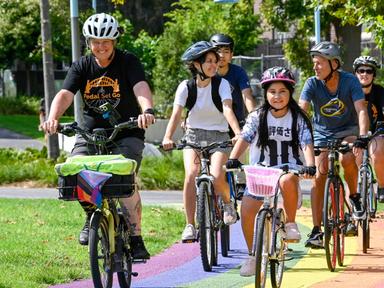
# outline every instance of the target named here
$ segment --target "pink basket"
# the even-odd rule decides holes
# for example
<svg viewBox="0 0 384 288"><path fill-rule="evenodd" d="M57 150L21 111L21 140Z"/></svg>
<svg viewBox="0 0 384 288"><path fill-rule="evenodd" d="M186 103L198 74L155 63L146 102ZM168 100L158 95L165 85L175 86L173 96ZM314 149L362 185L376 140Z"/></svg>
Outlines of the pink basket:
<svg viewBox="0 0 384 288"><path fill-rule="evenodd" d="M246 177L246 182L248 190L251 195L258 196L271 196L275 194L275 189L281 174L283 173L281 169L259 166L244 166L244 169Z"/></svg>

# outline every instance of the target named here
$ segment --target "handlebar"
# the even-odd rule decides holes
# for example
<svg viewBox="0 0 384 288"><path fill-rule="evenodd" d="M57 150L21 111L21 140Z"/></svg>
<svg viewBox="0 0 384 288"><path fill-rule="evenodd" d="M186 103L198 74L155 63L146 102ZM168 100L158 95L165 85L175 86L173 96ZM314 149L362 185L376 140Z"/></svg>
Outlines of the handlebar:
<svg viewBox="0 0 384 288"><path fill-rule="evenodd" d="M336 151L341 153L344 154L351 151L352 147L353 147L353 143L349 143L340 139L331 139L333 140L328 140L326 144L324 145L322 145L314 146L315 156L321 155L320 154L321 152L330 151Z"/></svg>
<svg viewBox="0 0 384 288"><path fill-rule="evenodd" d="M68 124L59 124L58 131L63 134L70 137L78 134L82 136L87 142L95 144L105 144L113 141L116 137L119 132L124 129L131 129L138 128L138 122L137 118L132 117L128 121L120 123L116 125L112 128L97 128L90 132L89 130L79 127L77 122L73 122ZM109 137L108 135L108 131L113 130Z"/></svg>
<svg viewBox="0 0 384 288"><path fill-rule="evenodd" d="M213 142L209 144L203 143L206 141L202 141L202 143L198 144L193 143L185 141L182 141L176 144L174 144L173 148L168 150L181 150L186 147L191 147L191 148L199 151L200 152L207 152L209 153L210 151L219 147L222 148L233 147L231 140L226 141L218 142ZM161 143L158 148L163 149L163 145Z"/></svg>

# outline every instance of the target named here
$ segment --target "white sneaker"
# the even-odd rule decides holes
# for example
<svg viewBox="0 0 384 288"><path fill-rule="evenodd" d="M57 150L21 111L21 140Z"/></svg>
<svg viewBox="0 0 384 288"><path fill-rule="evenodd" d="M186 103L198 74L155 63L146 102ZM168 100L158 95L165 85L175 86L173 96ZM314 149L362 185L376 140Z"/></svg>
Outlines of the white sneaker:
<svg viewBox="0 0 384 288"><path fill-rule="evenodd" d="M287 242L298 242L301 240L301 236L297 225L295 222L285 223L286 238Z"/></svg>
<svg viewBox="0 0 384 288"><path fill-rule="evenodd" d="M187 224L184 229L182 233L182 242L192 242L196 240L196 231L195 227L191 224Z"/></svg>
<svg viewBox="0 0 384 288"><path fill-rule="evenodd" d="M231 202L227 204L224 204L224 214L223 218L224 222L226 225L230 225L234 224L237 220L237 215L236 211L234 207L234 204L235 203Z"/></svg>
<svg viewBox="0 0 384 288"><path fill-rule="evenodd" d="M243 263L240 269L240 276L247 277L254 276L255 274L256 264L256 260L255 256L249 256L247 260Z"/></svg>

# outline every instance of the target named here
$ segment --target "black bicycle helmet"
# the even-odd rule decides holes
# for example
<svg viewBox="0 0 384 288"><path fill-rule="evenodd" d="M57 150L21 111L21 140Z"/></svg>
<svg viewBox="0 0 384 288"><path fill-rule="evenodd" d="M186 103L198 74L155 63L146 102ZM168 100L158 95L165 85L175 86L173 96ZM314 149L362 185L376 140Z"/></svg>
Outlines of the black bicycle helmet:
<svg viewBox="0 0 384 288"><path fill-rule="evenodd" d="M211 44L216 47L224 46L228 46L233 51L234 43L233 39L229 36L225 34L215 34L211 36L210 41Z"/></svg>
<svg viewBox="0 0 384 288"><path fill-rule="evenodd" d="M354 60L353 64L353 68L355 72L361 66L367 66L372 67L375 73L377 69L380 69L380 66L374 58L370 56L360 56Z"/></svg>
<svg viewBox="0 0 384 288"><path fill-rule="evenodd" d="M189 47L186 50L181 57L181 60L185 62L193 61L198 59L202 56L208 52L212 51L216 53L217 48L211 45L209 42L205 41L200 41L193 44Z"/></svg>

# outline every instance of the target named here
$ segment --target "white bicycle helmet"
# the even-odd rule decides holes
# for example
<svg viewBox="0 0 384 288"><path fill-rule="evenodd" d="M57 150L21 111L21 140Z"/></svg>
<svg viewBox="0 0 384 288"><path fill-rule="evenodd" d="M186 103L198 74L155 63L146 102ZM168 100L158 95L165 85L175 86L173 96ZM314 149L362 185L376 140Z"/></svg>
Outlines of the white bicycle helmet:
<svg viewBox="0 0 384 288"><path fill-rule="evenodd" d="M119 26L117 20L112 16L108 14L102 13L98 13L100 14L95 14L89 17L85 22L83 26L83 34L86 39L92 38L97 39L115 39L120 36Z"/></svg>

